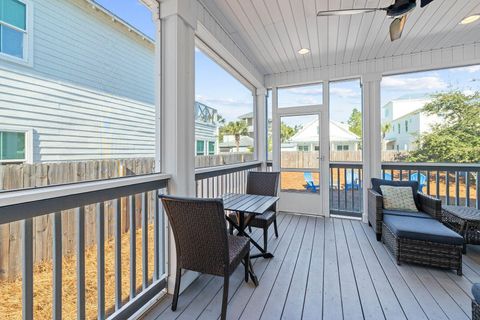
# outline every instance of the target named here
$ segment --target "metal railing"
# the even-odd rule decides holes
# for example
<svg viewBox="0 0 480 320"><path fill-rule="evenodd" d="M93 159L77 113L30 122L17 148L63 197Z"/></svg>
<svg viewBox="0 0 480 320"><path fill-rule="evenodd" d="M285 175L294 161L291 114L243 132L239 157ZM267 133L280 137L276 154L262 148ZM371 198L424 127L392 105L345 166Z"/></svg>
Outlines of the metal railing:
<svg viewBox="0 0 480 320"><path fill-rule="evenodd" d="M196 196L204 198L219 197L226 193L245 193L246 188L247 174L250 171L256 171L260 170L262 166L262 162L258 161L252 161L254 162L243 163L218 167L205 168L196 170L195 178L196 182Z"/></svg>
<svg viewBox="0 0 480 320"><path fill-rule="evenodd" d="M344 215L348 216L361 217L363 209L363 199L362 195L363 181L363 176L362 163L330 162L329 191L330 213L337 215Z"/></svg>
<svg viewBox="0 0 480 320"><path fill-rule="evenodd" d="M441 199L444 204L451 205L464 206L480 208L480 164L419 163L384 163L382 166L382 175L384 179L393 180L415 180L419 182L421 191L427 194Z"/></svg>
<svg viewBox="0 0 480 320"><path fill-rule="evenodd" d="M95 217L97 293L97 307L98 319L103 319L110 313L110 319L126 319L132 315L166 287L164 257L164 220L157 194L166 192L169 176L161 174L145 175L37 188L4 192L0 194L0 225L10 223L21 222L22 260L22 311L23 319L34 319L34 293L33 289L34 271L33 255L34 251L34 219L50 214L52 222L52 244L53 294L52 315L54 319L62 319L62 281L62 262L65 257L62 249L64 218L73 221L76 241L76 276L77 286L76 303L77 309L76 314L78 319L86 319L86 260L85 256L86 212L92 212ZM115 304L106 311L105 298L105 264L106 220L107 208L112 210L113 232ZM126 302L122 297L122 209L126 211L130 231L129 248L129 272L130 294ZM140 220L141 238L142 283L136 283L137 275L137 220ZM149 257L148 249L149 237L149 223L153 223L153 257ZM149 280L148 259L153 259L153 276Z"/></svg>

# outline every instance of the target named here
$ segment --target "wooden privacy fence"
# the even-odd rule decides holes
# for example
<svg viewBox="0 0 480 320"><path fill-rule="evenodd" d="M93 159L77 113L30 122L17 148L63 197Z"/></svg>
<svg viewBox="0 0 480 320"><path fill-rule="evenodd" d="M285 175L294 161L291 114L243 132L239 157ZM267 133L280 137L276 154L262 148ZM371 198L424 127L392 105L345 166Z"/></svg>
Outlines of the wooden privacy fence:
<svg viewBox="0 0 480 320"><path fill-rule="evenodd" d="M0 165L0 190L8 190L31 188L68 183L154 173L154 159L149 158L110 160L73 162ZM20 222L13 222L8 224L0 225L0 280L12 280L21 274L21 251L22 235ZM33 223L34 263L52 259L52 215L46 215L34 219ZM74 253L76 245L75 241L76 237L74 215L72 210L62 211L62 255L69 255ZM96 237L95 233L96 227L95 205L85 206L85 246L96 245ZM111 237L114 233L114 214L112 202L105 202L105 237ZM122 221L126 222L122 226L122 232L129 232L128 205L128 199L123 199L121 203ZM139 197L136 202L136 225L140 227L141 217L141 200ZM149 193L147 202L153 201L153 193Z"/></svg>

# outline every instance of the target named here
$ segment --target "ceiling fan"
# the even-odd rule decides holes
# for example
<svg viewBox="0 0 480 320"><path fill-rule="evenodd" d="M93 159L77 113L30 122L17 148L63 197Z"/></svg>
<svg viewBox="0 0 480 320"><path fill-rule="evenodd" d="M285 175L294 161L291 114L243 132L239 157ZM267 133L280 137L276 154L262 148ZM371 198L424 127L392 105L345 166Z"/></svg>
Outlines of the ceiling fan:
<svg viewBox="0 0 480 320"><path fill-rule="evenodd" d="M337 10L319 11L316 16L337 16L358 14L379 11L385 11L388 17L395 18L390 26L390 35L391 41L394 41L400 39L405 25L408 13L415 8L417 4L417 0L396 0L393 4L387 7L381 8L371 8L351 9ZM426 6L434 0L420 0L420 5L422 8Z"/></svg>

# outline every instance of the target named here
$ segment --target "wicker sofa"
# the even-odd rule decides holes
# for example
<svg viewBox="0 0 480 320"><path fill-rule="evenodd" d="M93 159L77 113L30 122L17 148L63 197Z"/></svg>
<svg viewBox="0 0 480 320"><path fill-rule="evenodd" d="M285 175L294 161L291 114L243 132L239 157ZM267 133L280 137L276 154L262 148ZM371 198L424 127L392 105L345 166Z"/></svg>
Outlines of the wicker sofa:
<svg viewBox="0 0 480 320"><path fill-rule="evenodd" d="M473 297L474 297L472 301L472 320L480 320L480 283L478 283L473 285L472 290Z"/></svg>
<svg viewBox="0 0 480 320"><path fill-rule="evenodd" d="M445 226L441 222L441 201L418 192L418 181L393 181L377 179L372 179L372 189L369 189L368 198L368 216L369 224L374 229L378 241L382 240L397 260L397 264L406 263L414 263L429 266L457 270L458 275L462 275L462 252L463 238ZM389 210L383 209L383 198L380 187L381 185L402 186L412 187L415 203L419 212Z"/></svg>

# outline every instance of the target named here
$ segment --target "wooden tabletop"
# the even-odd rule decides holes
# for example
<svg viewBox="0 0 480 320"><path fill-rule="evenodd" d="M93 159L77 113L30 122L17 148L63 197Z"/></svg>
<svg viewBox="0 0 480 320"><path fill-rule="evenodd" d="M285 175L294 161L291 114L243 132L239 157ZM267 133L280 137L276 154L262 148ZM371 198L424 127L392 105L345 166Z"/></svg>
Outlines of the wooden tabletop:
<svg viewBox="0 0 480 320"><path fill-rule="evenodd" d="M238 194L230 193L222 196L224 203L224 209L227 210L247 213L252 214L261 215L276 203L280 198L272 196L267 196L244 194Z"/></svg>

